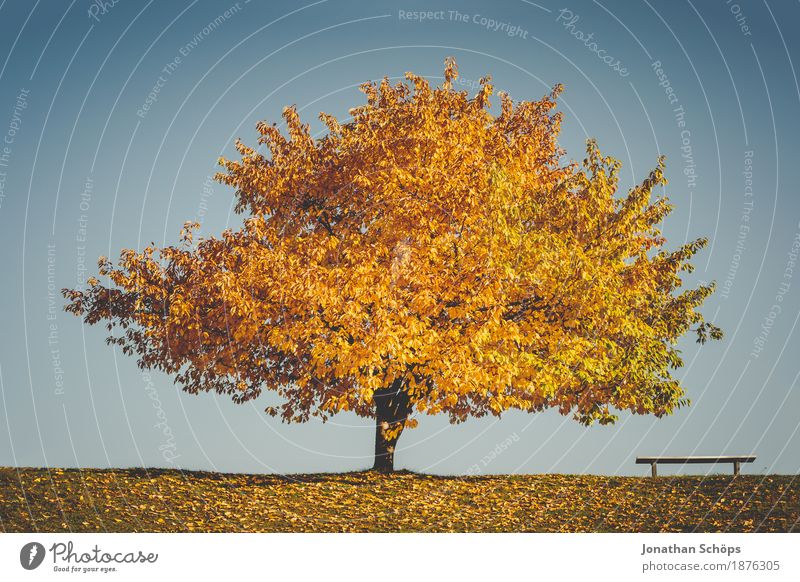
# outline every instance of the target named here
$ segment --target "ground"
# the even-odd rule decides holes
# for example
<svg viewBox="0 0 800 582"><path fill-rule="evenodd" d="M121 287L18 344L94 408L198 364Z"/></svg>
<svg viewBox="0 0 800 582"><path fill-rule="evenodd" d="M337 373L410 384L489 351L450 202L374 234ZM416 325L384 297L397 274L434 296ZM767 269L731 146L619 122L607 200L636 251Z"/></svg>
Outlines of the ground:
<svg viewBox="0 0 800 582"><path fill-rule="evenodd" d="M384 476L373 472L284 476L231 474L153 469L99 470L0 468L0 526L4 531L81 532L105 531L170 532L355 532L418 531L441 532L581 532L590 531L647 532L678 531L781 532L800 531L800 478L796 476L706 476L649 478L561 475L512 475L469 477L443 477L403 472Z"/></svg>

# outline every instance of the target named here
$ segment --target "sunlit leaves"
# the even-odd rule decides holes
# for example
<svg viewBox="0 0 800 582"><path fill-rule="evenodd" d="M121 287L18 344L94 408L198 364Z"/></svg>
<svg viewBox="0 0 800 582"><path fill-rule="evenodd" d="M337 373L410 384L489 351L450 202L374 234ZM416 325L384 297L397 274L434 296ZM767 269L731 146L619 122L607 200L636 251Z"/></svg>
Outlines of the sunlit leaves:
<svg viewBox="0 0 800 582"><path fill-rule="evenodd" d="M462 477L442 477L405 473L383 476L371 472L319 475L270 476L159 470L47 470L0 468L0 521L5 531L88 532L107 531L226 532L383 532L387 531L556 532L620 531L625 532L781 532L796 531L800 512L800 482L791 476L714 476L642 478L563 475L506 475Z"/></svg>
<svg viewBox="0 0 800 582"><path fill-rule="evenodd" d="M614 421L617 409L663 416L685 402L683 389L670 373L682 363L674 344L688 331L695 330L700 341L720 338L721 331L705 321L697 310L714 287L681 290L691 257L707 243L703 238L669 252L658 226L672 206L654 192L666 183L663 158L643 182L625 194L618 192L620 162L603 154L591 140L582 164L565 164L557 140L561 119L555 108L561 85L538 101L516 103L502 94L497 117L489 111L494 86L487 77L474 97L453 89L456 65L448 59L442 87L409 72L404 83L366 83L361 88L368 102L351 110L352 120L344 123L322 113L328 134L316 140L293 106L284 110L282 126L259 123L259 150L237 143L240 160L220 160L224 170L217 178L235 190L237 210L248 215L241 229L195 241L192 223L185 226L179 246L123 252L116 266L102 258L99 274L86 291L65 290L69 310L91 323L106 321L112 330L109 342L138 357L140 366L169 371L188 392L217 391L242 402L274 389L285 403L268 411L296 421L343 411L374 415L373 394L399 380L417 413L448 413L453 421L516 409L532 412L552 407L585 423Z"/></svg>

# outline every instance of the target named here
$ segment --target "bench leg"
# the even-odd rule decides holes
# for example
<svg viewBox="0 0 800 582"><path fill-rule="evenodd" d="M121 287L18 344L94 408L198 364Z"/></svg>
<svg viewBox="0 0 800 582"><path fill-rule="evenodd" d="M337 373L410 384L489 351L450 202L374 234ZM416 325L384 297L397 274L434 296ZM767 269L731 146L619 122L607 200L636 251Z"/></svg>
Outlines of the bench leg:
<svg viewBox="0 0 800 582"><path fill-rule="evenodd" d="M733 466L734 464L733 471L734 476L738 476L740 473L740 462L738 461L734 461Z"/></svg>
<svg viewBox="0 0 800 582"><path fill-rule="evenodd" d="M657 477L657 463L651 463L651 477L653 478Z"/></svg>

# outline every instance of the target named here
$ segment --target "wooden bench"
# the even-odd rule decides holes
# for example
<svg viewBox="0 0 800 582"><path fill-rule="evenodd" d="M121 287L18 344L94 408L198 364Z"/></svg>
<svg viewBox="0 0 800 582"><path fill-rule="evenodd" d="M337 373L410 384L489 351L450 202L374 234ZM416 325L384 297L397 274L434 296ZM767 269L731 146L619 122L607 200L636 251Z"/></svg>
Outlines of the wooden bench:
<svg viewBox="0 0 800 582"><path fill-rule="evenodd" d="M636 464L651 464L651 477L657 477L657 464L689 464L712 463L733 463L733 475L740 475L740 463L751 463L755 461L755 456L659 456L655 457L636 457Z"/></svg>

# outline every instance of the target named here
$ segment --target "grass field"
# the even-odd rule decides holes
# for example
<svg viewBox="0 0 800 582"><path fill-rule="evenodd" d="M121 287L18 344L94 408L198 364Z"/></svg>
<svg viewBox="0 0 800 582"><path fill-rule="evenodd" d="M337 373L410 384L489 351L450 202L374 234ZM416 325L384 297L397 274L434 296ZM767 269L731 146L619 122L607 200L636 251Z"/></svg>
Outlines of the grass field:
<svg viewBox="0 0 800 582"><path fill-rule="evenodd" d="M609 531L642 532L677 531L785 532L800 531L800 479L796 476L729 476L648 478L559 475L510 475L460 478L404 473L381 475L370 472L287 476L226 474L155 469L111 470L28 469L0 468L0 526L5 531L84 532L161 532L211 531L314 532L427 531L434 532L564 532Z"/></svg>

